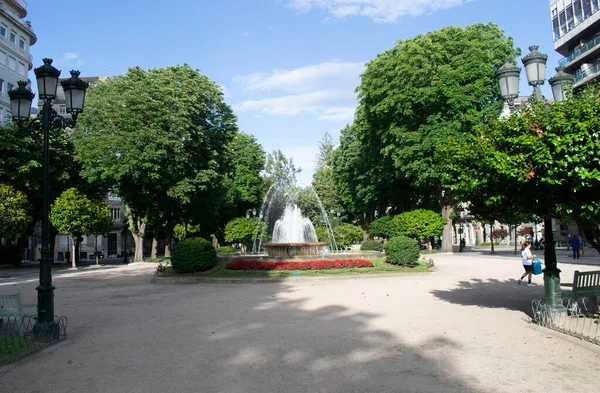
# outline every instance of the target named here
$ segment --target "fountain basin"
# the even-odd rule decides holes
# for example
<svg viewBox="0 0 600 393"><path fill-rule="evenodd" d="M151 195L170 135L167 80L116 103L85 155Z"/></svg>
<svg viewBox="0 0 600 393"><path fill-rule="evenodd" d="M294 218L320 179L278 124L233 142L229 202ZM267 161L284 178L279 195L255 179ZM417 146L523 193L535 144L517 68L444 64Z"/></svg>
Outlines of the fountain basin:
<svg viewBox="0 0 600 393"><path fill-rule="evenodd" d="M268 257L283 257L306 256L315 256L321 254L327 250L329 243L325 242L307 242L303 243L266 243L261 246L265 248Z"/></svg>

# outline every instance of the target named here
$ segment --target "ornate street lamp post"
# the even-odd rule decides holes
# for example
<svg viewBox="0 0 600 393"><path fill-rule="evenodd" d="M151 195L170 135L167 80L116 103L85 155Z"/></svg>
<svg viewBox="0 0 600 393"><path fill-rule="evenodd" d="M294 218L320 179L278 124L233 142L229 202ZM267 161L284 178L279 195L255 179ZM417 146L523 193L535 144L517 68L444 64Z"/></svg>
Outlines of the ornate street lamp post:
<svg viewBox="0 0 600 393"><path fill-rule="evenodd" d="M52 282L49 236L49 135L50 129L74 128L78 114L82 112L88 83L79 79L79 71L71 71L71 78L60 82L65 94L66 110L72 118L65 118L59 115L52 108L52 102L56 97L58 81L61 72L52 66L52 59L43 59L44 65L34 69L38 85L39 99L43 100L43 108L36 118L30 119L31 104L35 95L26 87L28 82L18 81L18 88L8 92L11 102L12 118L21 130L36 131L43 131L44 139L42 192L43 196L42 229L42 242L39 279L37 308L38 312L37 320L32 332L34 339L41 341L51 341L58 338L59 330L54 318L54 286Z"/></svg>
<svg viewBox="0 0 600 393"><path fill-rule="evenodd" d="M551 217L544 217L544 253L545 259L544 280L546 303L553 307L560 307L561 303L560 278L560 271L557 266L557 261L552 228L552 221ZM537 101L544 101L539 85L544 85L547 55L538 52L538 46L529 46L530 53L522 59L529 85L533 86L534 90L530 100ZM511 110L514 109L514 100L518 95L520 68L514 65L511 59L506 59L504 65L495 72L499 83L502 97L508 104ZM560 102L564 101L567 94L574 82L574 77L566 73L559 67L555 76L549 79L555 101Z"/></svg>

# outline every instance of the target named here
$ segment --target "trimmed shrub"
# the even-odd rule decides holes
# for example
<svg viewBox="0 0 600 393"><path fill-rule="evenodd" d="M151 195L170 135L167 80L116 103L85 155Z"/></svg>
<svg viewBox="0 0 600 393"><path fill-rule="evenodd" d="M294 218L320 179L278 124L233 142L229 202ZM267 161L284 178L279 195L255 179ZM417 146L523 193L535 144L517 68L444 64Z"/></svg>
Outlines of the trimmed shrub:
<svg viewBox="0 0 600 393"><path fill-rule="evenodd" d="M366 251L382 251L385 249L384 248L383 244L375 240L367 240L361 244L361 250Z"/></svg>
<svg viewBox="0 0 600 393"><path fill-rule="evenodd" d="M328 242L331 240L329 239L330 235L327 227L323 226L318 226L314 228L319 242Z"/></svg>
<svg viewBox="0 0 600 393"><path fill-rule="evenodd" d="M206 239L194 237L195 238L187 238L180 242L174 247L171 258L171 262L174 272L179 273L186 273L204 271L208 270L216 266L217 259L215 250L211 243Z"/></svg>
<svg viewBox="0 0 600 393"><path fill-rule="evenodd" d="M334 236L336 244L339 249L348 249L353 244L363 239L364 231L360 227L350 224L342 224L333 228Z"/></svg>
<svg viewBox="0 0 600 393"><path fill-rule="evenodd" d="M370 226L370 236L376 236L382 238L389 239L396 236L396 233L394 229L394 225L393 220L391 216L383 216L373 221Z"/></svg>
<svg viewBox="0 0 600 393"><path fill-rule="evenodd" d="M405 236L398 236L390 239L384 248L386 255L386 262L397 265L417 265L420 254L420 247L416 241Z"/></svg>
<svg viewBox="0 0 600 393"><path fill-rule="evenodd" d="M236 253L238 250L234 247L230 245L226 245L228 246L222 246L216 249L216 253L218 254L229 253Z"/></svg>

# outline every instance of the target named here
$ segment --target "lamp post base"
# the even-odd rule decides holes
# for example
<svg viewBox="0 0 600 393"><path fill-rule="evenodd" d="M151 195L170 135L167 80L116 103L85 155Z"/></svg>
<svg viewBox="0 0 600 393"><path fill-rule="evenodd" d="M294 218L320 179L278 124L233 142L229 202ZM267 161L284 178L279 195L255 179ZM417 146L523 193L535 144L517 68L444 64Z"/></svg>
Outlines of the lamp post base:
<svg viewBox="0 0 600 393"><path fill-rule="evenodd" d="M556 268L554 269L544 269L544 283L546 300L546 304L554 308L558 308L562 307L562 297L560 287L560 270Z"/></svg>
<svg viewBox="0 0 600 393"><path fill-rule="evenodd" d="M59 324L55 321L48 322L39 322L35 324L32 330L32 339L37 342L50 342L58 340L60 336L60 328Z"/></svg>

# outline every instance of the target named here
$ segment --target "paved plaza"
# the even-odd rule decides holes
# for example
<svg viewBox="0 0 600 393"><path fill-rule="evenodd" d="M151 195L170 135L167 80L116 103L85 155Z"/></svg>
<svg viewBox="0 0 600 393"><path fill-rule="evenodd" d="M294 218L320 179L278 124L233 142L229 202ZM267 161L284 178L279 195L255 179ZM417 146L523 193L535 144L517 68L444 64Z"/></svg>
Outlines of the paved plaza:
<svg viewBox="0 0 600 393"><path fill-rule="evenodd" d="M82 269L55 274L56 314L68 316L68 339L41 352L0 369L1 392L159 392L243 393L332 392L507 392L597 392L600 372L600 348L528 323L532 299L545 297L541 275L533 279L540 285L533 288L516 285L522 270L520 258L507 249L495 255L476 251L447 255L433 255L437 267L434 273L360 278L294 279L270 283L151 284L155 265L149 264ZM36 302L36 272L1 270L0 293L20 291L26 303ZM571 281L574 270L599 270L600 258L594 250L588 250L575 265L564 250L558 252L563 281Z"/></svg>

